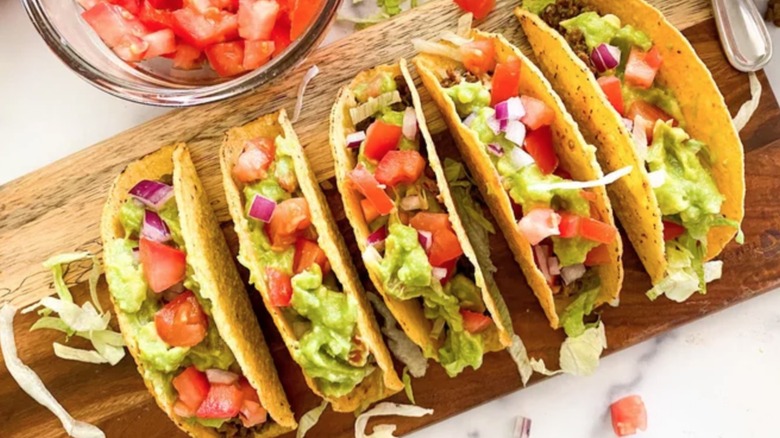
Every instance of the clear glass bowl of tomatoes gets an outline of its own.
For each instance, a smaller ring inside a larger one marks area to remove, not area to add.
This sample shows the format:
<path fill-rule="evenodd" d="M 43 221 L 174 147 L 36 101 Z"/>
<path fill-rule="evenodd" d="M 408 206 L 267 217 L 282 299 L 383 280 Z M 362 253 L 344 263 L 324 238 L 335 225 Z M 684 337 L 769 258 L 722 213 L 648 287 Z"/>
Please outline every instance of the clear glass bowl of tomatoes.
<path fill-rule="evenodd" d="M 96 87 L 121 98 L 139 103 L 172 107 L 192 106 L 222 100 L 255 88 L 282 74 L 302 60 L 319 42 L 335 17 L 341 0 L 21 0 L 37 30 L 54 53 L 77 74 Z"/>

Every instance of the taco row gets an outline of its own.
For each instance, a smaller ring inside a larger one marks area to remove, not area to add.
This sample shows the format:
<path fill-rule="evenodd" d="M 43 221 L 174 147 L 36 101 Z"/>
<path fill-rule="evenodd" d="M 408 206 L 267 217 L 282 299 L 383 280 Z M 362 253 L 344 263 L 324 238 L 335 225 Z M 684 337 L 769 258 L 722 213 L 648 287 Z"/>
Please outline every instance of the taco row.
<path fill-rule="evenodd" d="M 687 83 L 674 66 L 711 78 L 683 38 L 654 10 L 640 1 L 629 1 L 640 15 L 606 1 L 530 1 L 516 12 L 540 62 L 541 70 L 501 36 L 472 30 L 435 41 L 415 42 L 420 53 L 413 61 L 423 84 L 439 109 L 470 172 L 460 162 L 440 159 L 426 124 L 419 95 L 404 60 L 362 72 L 340 90 L 330 116 L 330 145 L 344 210 L 373 285 L 409 339 L 453 377 L 467 368 L 479 369 L 485 353 L 508 348 L 514 335 L 510 314 L 493 279 L 487 236 L 495 227 L 481 212 L 488 207 L 553 328 L 562 327 L 570 338 L 584 333 L 587 317 L 598 305 L 617 302 L 623 279 L 622 244 L 613 220 L 611 204 L 656 286 L 651 293 L 679 300 L 705 289 L 707 264 L 733 236 L 743 215 L 742 152 L 714 82 Z M 146 384 L 159 405 L 181 429 L 193 436 L 277 436 L 298 427 L 243 285 L 184 143 L 162 149 L 129 165 L 116 180 L 105 206 L 101 228 L 108 283 L 122 334 Z M 221 177 L 239 245 L 238 257 L 311 390 L 341 412 L 359 411 L 403 389 L 345 244 L 291 124 L 283 110 L 229 131 L 220 150 Z M 645 161 L 633 141 L 644 134 Z M 605 71 L 601 46 L 614 57 Z M 702 117 L 699 105 L 710 105 L 711 118 Z M 695 101 L 680 90 L 701 90 Z M 642 66 L 645 76 L 636 77 L 634 64 Z M 665 180 L 657 185 L 652 182 L 663 170 Z M 633 115 L 631 130 L 622 117 Z M 585 65 L 581 51 L 593 55 Z"/>

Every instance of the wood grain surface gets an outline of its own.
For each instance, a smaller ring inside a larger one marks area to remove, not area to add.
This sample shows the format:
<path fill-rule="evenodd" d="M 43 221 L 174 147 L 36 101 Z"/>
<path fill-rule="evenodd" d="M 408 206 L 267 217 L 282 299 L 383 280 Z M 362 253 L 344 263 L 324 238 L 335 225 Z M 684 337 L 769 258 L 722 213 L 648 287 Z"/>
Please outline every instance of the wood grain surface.
<path fill-rule="evenodd" d="M 294 73 L 252 94 L 224 103 L 177 111 L 126 132 L 0 188 L 0 302 L 8 299 L 21 306 L 52 293 L 50 275 L 39 263 L 54 253 L 83 249 L 99 252 L 98 226 L 100 211 L 110 183 L 126 163 L 165 144 L 183 141 L 189 142 L 197 165 L 232 250 L 238 249 L 219 183 L 217 151 L 225 130 L 280 107 L 292 108 L 299 79 L 311 63 L 318 64 L 322 72 L 309 86 L 303 118 L 295 125 L 320 180 L 328 180 L 326 194 L 366 285 L 370 286 L 332 181 L 331 160 L 327 144 L 327 115 L 338 88 L 361 69 L 413 54 L 407 39 L 418 36 L 430 37 L 455 24 L 458 13 L 448 0 L 439 0 L 317 51 Z M 610 353 L 780 285 L 780 199 L 775 193 L 780 187 L 780 111 L 764 75 L 759 74 L 765 91 L 758 111 L 742 134 L 746 155 L 747 190 L 744 246 L 731 244 L 721 257 L 725 262 L 724 279 L 713 284 L 706 296 L 697 295 L 681 305 L 663 299 L 650 303 L 643 294 L 650 284 L 634 252 L 627 247 L 625 257 L 626 279 L 620 307 L 603 309 L 602 316 L 607 328 Z M 51 331 L 28 332 L 35 315 L 18 315 L 15 327 L 20 358 L 38 372 L 51 391 L 76 418 L 95 423 L 111 437 L 169 437 L 181 434 L 151 400 L 129 357 L 114 367 L 68 362 L 53 357 L 51 344 L 63 337 Z M 463 372 L 454 386 L 441 368 L 432 364 L 426 377 L 413 381 L 417 404 L 435 409 L 434 415 L 417 419 L 384 419 L 398 424 L 401 434 L 417 429 L 520 388 L 516 367 L 505 352 L 489 354 L 480 370 Z M 564 334 L 550 330 L 544 316 L 515 263 L 503 237 L 496 235 L 491 238 L 492 259 L 499 269 L 496 278 L 512 314 L 515 330 L 522 336 L 532 356 L 543 358 L 551 368 L 557 365 L 557 352 Z M 684 32 L 713 73 L 733 114 L 749 96 L 748 77 L 730 68 L 719 45 L 707 0 L 666 1 L 655 1 Z M 0 362 L 0 437 L 64 437 L 58 421 L 19 389 Z M 296 416 L 320 403 L 307 388 L 263 308 L 257 293 L 250 294 Z M 504 33 L 513 43 L 524 46 L 510 8 L 516 2 L 499 1 L 499 8 L 479 28 Z M 353 435 L 354 416 L 326 412 L 309 437 L 344 437 Z M 72 265 L 66 276 L 79 303 L 86 298 L 87 265 Z M 443 127 L 434 107 L 428 105 L 438 146 L 443 155 L 457 156 L 449 134 L 436 127 Z M 401 393 L 390 400 L 407 402 Z M 101 281 L 101 296 L 106 297 L 105 284 Z M 74 339 L 73 346 L 87 346 Z"/>

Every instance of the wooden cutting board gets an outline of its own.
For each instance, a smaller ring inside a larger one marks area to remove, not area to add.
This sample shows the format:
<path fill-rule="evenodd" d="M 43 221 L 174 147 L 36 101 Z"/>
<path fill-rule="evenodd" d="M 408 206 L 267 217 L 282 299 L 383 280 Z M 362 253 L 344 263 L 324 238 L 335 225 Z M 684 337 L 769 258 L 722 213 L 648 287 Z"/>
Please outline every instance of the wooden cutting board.
<path fill-rule="evenodd" d="M 443 30 L 455 28 L 459 13 L 449 0 L 436 0 L 387 22 L 362 31 L 314 52 L 297 70 L 248 95 L 223 103 L 176 111 L 128 131 L 0 187 L 0 303 L 8 300 L 21 307 L 53 293 L 50 275 L 40 263 L 55 253 L 78 250 L 101 252 L 98 229 L 101 209 L 111 182 L 127 163 L 166 144 L 184 141 L 190 145 L 197 166 L 232 249 L 237 248 L 219 179 L 217 151 L 225 130 L 282 107 L 292 111 L 299 81 L 310 65 L 317 64 L 322 72 L 309 85 L 301 120 L 295 126 L 326 192 L 333 211 L 358 265 L 361 261 L 333 182 L 332 162 L 327 143 L 328 115 L 338 89 L 360 70 L 414 55 L 410 42 L 413 37 L 432 38 Z M 625 249 L 626 278 L 620 307 L 602 309 L 611 353 L 780 285 L 780 197 L 775 195 L 780 185 L 780 109 L 762 72 L 764 92 L 758 111 L 741 134 L 745 146 L 747 190 L 744 246 L 731 244 L 721 257 L 725 262 L 724 278 L 711 286 L 706 296 L 698 295 L 679 305 L 662 298 L 652 304 L 643 296 L 650 283 L 631 247 Z M 97 424 L 110 436 L 168 437 L 182 435 L 153 402 L 128 357 L 115 367 L 64 361 L 53 356 L 51 343 L 63 337 L 51 331 L 28 332 L 36 316 L 24 315 L 16 318 L 15 330 L 20 358 L 37 372 L 55 396 L 77 418 Z M 489 354 L 480 370 L 463 372 L 454 386 L 439 367 L 432 363 L 425 378 L 413 381 L 418 405 L 435 408 L 434 415 L 418 419 L 394 419 L 403 434 L 521 388 L 515 365 L 506 353 Z M 515 330 L 522 336 L 532 356 L 543 358 L 551 368 L 557 365 L 557 352 L 564 335 L 551 330 L 501 236 L 494 235 L 491 242 L 492 258 L 498 269 L 497 280 L 513 316 Z M 731 68 L 722 54 L 708 0 L 652 1 L 685 33 L 713 73 L 733 114 L 750 96 L 747 76 Z M 0 436 L 21 437 L 64 436 L 57 420 L 21 391 L 0 362 Z M 250 295 L 297 417 L 320 403 L 305 385 L 296 364 L 290 358 L 254 290 Z M 478 26 L 485 31 L 500 32 L 529 53 L 511 11 L 516 1 L 499 0 L 496 12 Z M 354 416 L 326 412 L 310 437 L 351 437 Z M 435 140 L 443 155 L 457 155 L 438 114 L 422 92 Z M 86 299 L 87 265 L 72 266 L 66 277 L 79 303 Z M 104 282 L 100 283 L 102 297 L 107 301 Z M 407 402 L 401 393 L 390 400 Z"/>

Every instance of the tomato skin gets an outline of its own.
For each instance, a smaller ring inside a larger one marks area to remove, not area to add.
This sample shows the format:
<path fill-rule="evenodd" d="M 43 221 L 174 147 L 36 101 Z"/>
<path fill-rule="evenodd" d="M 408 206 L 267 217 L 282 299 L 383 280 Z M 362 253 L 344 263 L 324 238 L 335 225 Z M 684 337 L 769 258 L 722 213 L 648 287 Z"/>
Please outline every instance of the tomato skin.
<path fill-rule="evenodd" d="M 291 19 L 290 38 L 291 40 L 295 40 L 303 34 L 306 30 L 314 21 L 319 11 L 321 10 L 324 0 L 291 0 L 290 21 Z"/>
<path fill-rule="evenodd" d="M 184 252 L 161 243 L 149 240 L 142 237 L 139 244 L 139 257 L 147 282 L 152 290 L 157 293 L 162 292 L 184 279 L 186 268 L 186 255 Z"/>
<path fill-rule="evenodd" d="M 478 40 L 462 45 L 459 49 L 463 59 L 463 64 L 468 71 L 478 76 L 492 71 L 496 66 L 495 51 L 494 42 L 490 39 L 478 39 Z"/>
<path fill-rule="evenodd" d="M 674 222 L 663 220 L 663 230 L 664 240 L 667 241 L 673 240 L 679 237 L 685 233 L 687 229 L 682 225 Z"/>
<path fill-rule="evenodd" d="M 287 14 L 280 14 L 277 18 L 277 20 L 271 34 L 271 39 L 274 43 L 275 48 L 272 56 L 276 56 L 285 50 L 291 43 L 290 32 L 291 34 L 291 27 L 290 20 Z"/>
<path fill-rule="evenodd" d="M 248 401 L 246 400 L 253 401 L 258 403 L 260 402 L 257 390 L 256 390 L 244 376 L 240 376 L 238 384 L 240 389 L 242 393 L 243 401 Z"/>
<path fill-rule="evenodd" d="M 624 114 L 624 103 L 620 80 L 617 76 L 603 76 L 597 79 L 602 90 L 605 94 L 608 100 L 616 111 L 622 115 Z"/>
<path fill-rule="evenodd" d="M 205 49 L 206 56 L 211 66 L 220 76 L 225 77 L 236 76 L 246 71 L 243 66 L 244 54 L 244 41 L 229 42 L 214 44 Z"/>
<path fill-rule="evenodd" d="M 197 299 L 191 291 L 185 291 L 155 313 L 155 327 L 160 338 L 168 344 L 175 347 L 191 347 L 200 343 L 206 336 L 208 325 L 208 320 Z"/>
<path fill-rule="evenodd" d="M 411 220 L 409 224 L 418 231 L 427 231 L 432 233 L 440 229 L 445 229 L 452 230 L 448 215 L 445 213 L 418 212 Z"/>
<path fill-rule="evenodd" d="M 172 29 L 177 36 L 188 44 L 200 49 L 204 49 L 211 45 L 235 39 L 238 35 L 238 21 L 236 15 L 223 11 L 216 15 L 208 17 L 204 16 L 189 8 L 183 8 L 173 12 L 173 24 Z"/>
<path fill-rule="evenodd" d="M 612 262 L 612 256 L 607 245 L 603 245 L 603 244 L 596 247 L 589 251 L 587 255 L 585 260 L 584 265 L 589 267 L 601 265 L 608 264 Z"/>
<path fill-rule="evenodd" d="M 395 207 L 393 201 L 381 187 L 374 177 L 362 164 L 358 164 L 348 175 L 351 182 L 363 196 L 371 202 L 380 215 L 385 215 L 391 213 Z"/>
<path fill-rule="evenodd" d="M 378 182 L 393 187 L 401 183 L 412 183 L 418 180 L 424 171 L 426 163 L 420 152 L 413 150 L 398 151 L 394 150 L 388 152 L 379 163 L 375 173 L 375 177 Z"/>
<path fill-rule="evenodd" d="M 613 244 L 617 237 L 617 229 L 611 225 L 592 218 L 578 216 L 567 213 L 560 213 L 561 218 L 559 228 L 561 238 L 569 238 L 580 237 L 584 239 L 604 244 Z"/>
<path fill-rule="evenodd" d="M 361 207 L 366 223 L 369 224 L 379 217 L 380 213 L 368 199 L 362 199 L 360 202 Z"/>
<path fill-rule="evenodd" d="M 640 88 L 646 89 L 651 87 L 662 63 L 662 60 L 656 47 L 653 47 L 650 51 L 646 53 L 635 47 L 631 51 L 625 69 L 624 78 L 628 84 Z"/>
<path fill-rule="evenodd" d="M 475 312 L 465 309 L 460 309 L 459 311 L 462 317 L 465 330 L 472 334 L 476 334 L 481 332 L 488 328 L 492 323 L 492 319 L 488 316 L 481 313 Z"/>
<path fill-rule="evenodd" d="M 239 36 L 247 40 L 268 40 L 274 27 L 280 8 L 278 4 L 275 0 L 239 0 L 238 17 L 238 28 Z"/>
<path fill-rule="evenodd" d="M 308 203 L 303 197 L 294 198 L 288 199 L 278 204 L 266 229 L 274 249 L 283 249 L 291 245 L 296 242 L 299 233 L 306 230 L 311 224 L 311 218 Z"/>
<path fill-rule="evenodd" d="M 456 234 L 451 229 L 445 228 L 435 230 L 432 234 L 432 244 L 428 253 L 429 261 L 433 267 L 441 267 L 448 262 L 456 259 L 464 253 Z"/>
<path fill-rule="evenodd" d="M 455 3 L 462 9 L 467 12 L 471 12 L 474 16 L 475 19 L 481 19 L 486 17 L 495 6 L 496 0 L 454 0 Z"/>
<path fill-rule="evenodd" d="M 111 48 L 120 44 L 124 36 L 131 36 L 140 37 L 148 33 L 148 29 L 144 26 L 142 22 L 135 17 L 122 7 L 102 1 L 91 8 L 83 12 L 82 17 L 106 44 Z"/>
<path fill-rule="evenodd" d="M 610 406 L 611 418 L 613 429 L 616 435 L 621 437 L 635 434 L 639 430 L 645 431 L 647 428 L 647 414 L 645 406 L 640 396 L 636 395 L 632 395 L 623 398 L 615 402 Z"/>
<path fill-rule="evenodd" d="M 397 148 L 400 139 L 402 134 L 402 127 L 394 124 L 387 123 L 377 118 L 368 128 L 366 134 L 366 138 L 364 146 L 364 153 L 367 158 L 375 161 L 379 161 L 384 157 L 386 153 Z"/>
<path fill-rule="evenodd" d="M 555 115 L 552 109 L 540 100 L 529 96 L 521 96 L 521 100 L 526 112 L 525 116 L 521 117 L 521 122 L 525 124 L 531 131 L 536 130 L 545 125 L 551 125 L 554 120 Z"/>
<path fill-rule="evenodd" d="M 140 9 L 141 5 L 141 0 L 106 0 L 110 3 L 114 4 L 123 8 L 132 14 L 137 15 Z"/>
<path fill-rule="evenodd" d="M 491 97 L 491 107 L 512 97 L 516 97 L 519 92 L 521 65 L 520 59 L 510 55 L 505 62 L 496 64 L 492 82 Z"/>
<path fill-rule="evenodd" d="M 327 274 L 330 270 L 330 266 L 329 261 L 324 251 L 319 246 L 317 243 L 307 239 L 299 238 L 296 243 L 296 249 L 294 259 L 294 272 L 297 274 L 304 271 L 314 264 L 319 264 L 323 276 Z"/>
<path fill-rule="evenodd" d="M 173 64 L 174 68 L 188 70 L 199 68 L 201 61 L 202 63 L 203 51 L 184 43 L 179 43 L 173 58 Z"/>
<path fill-rule="evenodd" d="M 242 393 L 238 386 L 234 384 L 227 385 L 223 384 L 212 384 L 206 398 L 196 411 L 197 417 L 207 419 L 212 418 L 217 419 L 232 418 L 238 415 L 243 401 Z"/>
<path fill-rule="evenodd" d="M 164 29 L 144 35 L 142 39 L 149 45 L 144 55 L 144 59 L 150 59 L 155 57 L 176 52 L 176 42 L 174 33 L 169 29 Z"/>
<path fill-rule="evenodd" d="M 269 299 L 272 305 L 276 307 L 286 307 L 290 306 L 293 290 L 292 292 L 291 280 L 290 276 L 274 268 L 266 268 L 266 281 L 268 289 Z"/>
<path fill-rule="evenodd" d="M 153 31 L 172 28 L 173 23 L 173 17 L 171 11 L 157 8 L 153 6 L 151 0 L 145 0 L 142 4 L 138 13 L 138 19 L 151 31 Z"/>
<path fill-rule="evenodd" d="M 525 150 L 533 157 L 537 165 L 544 174 L 552 174 L 558 166 L 559 162 L 553 147 L 552 131 L 550 126 L 541 126 L 540 128 L 530 131 L 526 136 L 524 143 Z"/>
<path fill-rule="evenodd" d="M 179 9 L 183 7 L 183 0 L 146 0 L 151 6 L 157 9 L 163 9 L 172 10 Z"/>
<path fill-rule="evenodd" d="M 194 366 L 189 366 L 177 376 L 172 379 L 172 383 L 178 394 L 178 399 L 190 410 L 194 412 L 198 409 L 207 396 L 209 391 L 210 386 L 205 373 L 200 371 Z"/>
<path fill-rule="evenodd" d="M 267 170 L 273 162 L 275 157 L 275 143 L 274 139 L 265 137 L 258 138 L 246 141 L 242 152 L 233 168 L 233 174 L 236 179 L 244 183 L 249 183 L 266 178 L 267 174 Z"/>
<path fill-rule="evenodd" d="M 244 46 L 244 51 L 243 68 L 248 71 L 256 69 L 266 64 L 270 59 L 275 49 L 275 45 L 273 41 L 245 41 Z"/>

